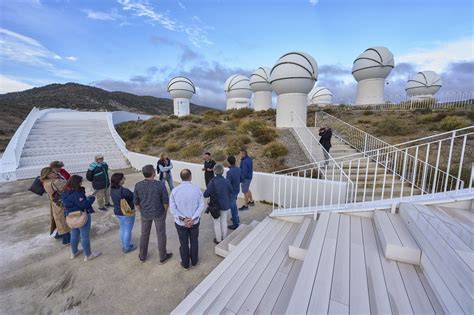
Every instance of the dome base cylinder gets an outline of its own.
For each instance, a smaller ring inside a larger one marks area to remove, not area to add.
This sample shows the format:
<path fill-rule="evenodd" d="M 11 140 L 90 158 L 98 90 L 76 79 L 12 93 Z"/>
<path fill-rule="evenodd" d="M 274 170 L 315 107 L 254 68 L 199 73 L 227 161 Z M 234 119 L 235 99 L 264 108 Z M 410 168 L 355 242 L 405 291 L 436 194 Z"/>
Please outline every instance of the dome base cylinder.
<path fill-rule="evenodd" d="M 254 92 L 254 98 L 253 102 L 255 111 L 262 111 L 270 109 L 272 106 L 272 92 L 270 91 L 257 91 L 259 92 Z"/>
<path fill-rule="evenodd" d="M 190 101 L 189 99 L 181 98 L 175 98 L 174 100 L 173 98 L 174 111 L 174 115 L 180 117 L 186 116 L 190 114 Z"/>
<path fill-rule="evenodd" d="M 277 99 L 276 118 L 276 128 L 285 128 L 298 127 L 302 124 L 294 114 L 296 114 L 301 120 L 306 127 L 307 115 L 307 94 L 295 93 L 285 94 L 279 95 Z"/>
<path fill-rule="evenodd" d="M 357 87 L 357 96 L 355 105 L 365 105 L 380 104 L 384 104 L 384 89 L 385 79 L 381 78 L 376 78 L 372 79 L 368 79 L 359 81 Z"/>
<path fill-rule="evenodd" d="M 248 108 L 250 105 L 250 100 L 245 98 L 229 98 L 231 99 L 227 99 L 227 101 L 226 106 L 227 110 L 234 109 Z"/>

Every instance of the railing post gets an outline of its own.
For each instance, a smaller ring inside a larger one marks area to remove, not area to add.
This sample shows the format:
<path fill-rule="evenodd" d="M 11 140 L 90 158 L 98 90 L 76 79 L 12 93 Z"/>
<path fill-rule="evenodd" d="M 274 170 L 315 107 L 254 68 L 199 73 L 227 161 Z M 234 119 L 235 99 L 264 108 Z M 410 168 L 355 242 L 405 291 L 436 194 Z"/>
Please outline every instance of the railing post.
<path fill-rule="evenodd" d="M 363 152 L 366 152 L 367 150 L 367 145 L 368 135 L 366 132 L 364 140 L 364 148 Z M 364 155 L 365 157 L 365 154 Z"/>

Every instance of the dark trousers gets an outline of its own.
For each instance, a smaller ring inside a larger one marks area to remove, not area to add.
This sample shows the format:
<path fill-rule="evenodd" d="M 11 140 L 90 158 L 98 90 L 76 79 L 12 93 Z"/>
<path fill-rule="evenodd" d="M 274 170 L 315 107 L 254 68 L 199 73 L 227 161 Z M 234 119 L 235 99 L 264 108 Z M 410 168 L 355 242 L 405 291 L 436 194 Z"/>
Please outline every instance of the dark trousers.
<path fill-rule="evenodd" d="M 194 267 L 198 262 L 198 247 L 199 225 L 200 223 L 194 224 L 191 228 L 187 228 L 179 225 L 175 223 L 176 228 L 177 230 L 180 243 L 180 249 L 181 263 L 184 268 L 189 268 L 189 261 Z"/>
<path fill-rule="evenodd" d="M 139 256 L 140 260 L 144 261 L 147 257 L 149 240 L 152 224 L 154 221 L 157 237 L 158 248 L 160 259 L 160 261 L 166 259 L 167 257 L 166 242 L 167 244 L 166 229 L 166 213 L 162 217 L 153 219 L 141 218 L 141 227 L 140 248 L 140 252 Z"/>

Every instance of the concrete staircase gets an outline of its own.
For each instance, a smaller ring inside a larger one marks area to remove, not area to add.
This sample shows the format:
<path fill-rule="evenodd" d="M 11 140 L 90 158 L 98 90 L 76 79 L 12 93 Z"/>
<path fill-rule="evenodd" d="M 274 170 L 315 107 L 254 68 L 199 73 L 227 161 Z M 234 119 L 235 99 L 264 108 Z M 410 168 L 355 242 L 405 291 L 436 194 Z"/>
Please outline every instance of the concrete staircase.
<path fill-rule="evenodd" d="M 221 242 L 215 246 L 215 254 L 225 258 L 231 251 L 235 249 L 238 245 L 260 222 L 255 220 L 248 225 L 246 224 L 240 224 L 238 228 L 233 231 Z"/>
<path fill-rule="evenodd" d="M 63 161 L 67 170 L 72 173 L 85 172 L 96 154 L 102 154 L 111 169 L 121 169 L 129 167 L 128 163 L 110 133 L 105 113 L 66 112 L 54 113 L 47 114 L 36 122 L 28 136 L 21 155 L 20 164 L 16 172 L 18 179 L 38 177 L 41 168 L 48 166 L 51 161 L 56 160 Z"/>

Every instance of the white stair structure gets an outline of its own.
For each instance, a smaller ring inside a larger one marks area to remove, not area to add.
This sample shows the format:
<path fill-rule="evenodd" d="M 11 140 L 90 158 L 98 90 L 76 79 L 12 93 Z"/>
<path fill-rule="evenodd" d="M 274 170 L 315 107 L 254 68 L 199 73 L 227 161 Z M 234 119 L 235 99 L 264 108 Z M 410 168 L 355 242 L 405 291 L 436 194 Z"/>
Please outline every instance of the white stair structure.
<path fill-rule="evenodd" d="M 237 247 L 238 244 L 258 225 L 259 221 L 253 220 L 249 225 L 245 224 L 240 224 L 238 228 L 233 231 L 221 242 L 215 246 L 215 254 L 226 258 L 228 254 Z"/>
<path fill-rule="evenodd" d="M 125 112 L 84 112 L 62 109 L 55 109 L 39 110 L 35 108 L 16 132 L 9 144 L 1 160 L 0 179 L 3 181 L 32 178 L 38 176 L 42 168 L 49 165 L 51 161 L 58 160 L 63 162 L 67 170 L 72 173 L 85 172 L 89 164 L 94 161 L 95 155 L 102 154 L 111 169 L 122 169 L 130 167 L 125 156 L 127 151 L 123 142 L 117 134 L 113 124 L 134 119 L 147 119 L 151 116 L 134 114 Z"/>

